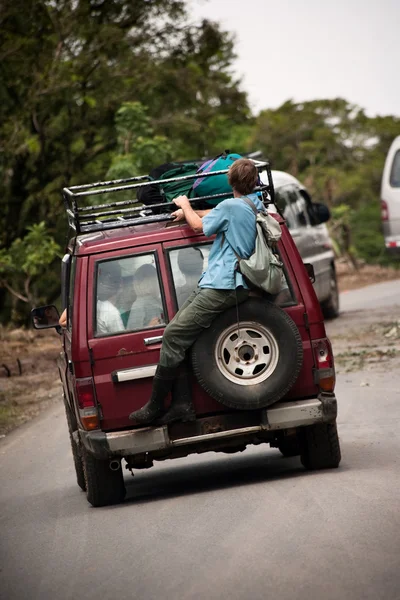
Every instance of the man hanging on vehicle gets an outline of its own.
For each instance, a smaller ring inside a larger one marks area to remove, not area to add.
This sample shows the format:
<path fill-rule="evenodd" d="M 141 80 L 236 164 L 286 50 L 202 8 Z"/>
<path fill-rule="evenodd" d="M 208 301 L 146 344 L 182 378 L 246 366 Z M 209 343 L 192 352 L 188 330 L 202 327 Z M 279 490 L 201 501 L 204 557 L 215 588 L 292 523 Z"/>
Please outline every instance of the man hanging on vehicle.
<path fill-rule="evenodd" d="M 192 345 L 204 328 L 208 328 L 218 315 L 233 306 L 246 300 L 249 292 L 243 277 L 237 270 L 237 255 L 246 259 L 253 253 L 256 239 L 256 222 L 254 211 L 241 198 L 248 197 L 259 211 L 264 207 L 254 191 L 258 181 L 258 172 L 253 162 L 248 159 L 238 159 L 230 168 L 228 176 L 234 197 L 222 202 L 212 210 L 200 211 L 193 210 L 186 196 L 179 197 L 173 200 L 179 208 L 174 214 L 177 221 L 185 219 L 195 232 L 202 232 L 208 237 L 217 234 L 210 252 L 207 269 L 200 278 L 197 289 L 191 294 L 164 331 L 159 363 L 153 381 L 153 387 L 150 399 L 142 408 L 130 414 L 129 418 L 137 423 L 145 424 L 152 423 L 164 413 L 164 401 L 171 389 L 178 374 L 179 367 L 184 360 L 186 352 Z M 193 411 L 190 398 L 186 398 L 190 406 L 171 407 L 161 422 L 166 423 L 188 415 Z"/>

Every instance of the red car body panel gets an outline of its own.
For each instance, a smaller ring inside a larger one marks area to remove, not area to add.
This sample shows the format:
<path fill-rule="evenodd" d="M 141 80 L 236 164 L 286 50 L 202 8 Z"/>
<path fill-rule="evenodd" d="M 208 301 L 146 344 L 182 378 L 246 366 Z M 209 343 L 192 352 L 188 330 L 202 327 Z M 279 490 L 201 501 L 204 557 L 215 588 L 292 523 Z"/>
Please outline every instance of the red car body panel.
<path fill-rule="evenodd" d="M 151 378 L 115 383 L 111 379 L 111 372 L 158 364 L 161 343 L 149 346 L 143 342 L 146 337 L 161 336 L 165 327 L 159 326 L 141 331 L 129 332 L 103 337 L 94 337 L 94 320 L 95 302 L 94 298 L 96 261 L 146 252 L 155 252 L 164 288 L 164 306 L 166 321 L 171 320 L 177 310 L 172 276 L 167 255 L 168 249 L 211 241 L 200 234 L 196 234 L 187 226 L 166 226 L 161 224 L 109 231 L 78 237 L 76 248 L 76 269 L 74 293 L 74 317 L 72 321 L 72 338 L 68 332 L 64 333 L 65 368 L 67 372 L 68 390 L 74 395 L 74 378 L 93 377 L 96 399 L 101 409 L 101 428 L 105 431 L 133 428 L 128 415 L 143 405 L 150 395 L 152 383 Z M 282 227 L 282 238 L 279 247 L 282 259 L 288 272 L 293 294 L 297 301 L 297 305 L 284 308 L 296 324 L 302 338 L 304 357 L 300 375 L 285 399 L 297 399 L 310 397 L 318 395 L 318 388 L 313 378 L 314 362 L 311 340 L 326 337 L 322 313 L 317 298 L 297 249 L 282 219 L 276 216 Z M 192 376 L 194 405 L 199 416 L 224 412 L 228 409 L 208 396 Z M 73 364 L 73 375 L 67 368 L 67 360 Z"/>

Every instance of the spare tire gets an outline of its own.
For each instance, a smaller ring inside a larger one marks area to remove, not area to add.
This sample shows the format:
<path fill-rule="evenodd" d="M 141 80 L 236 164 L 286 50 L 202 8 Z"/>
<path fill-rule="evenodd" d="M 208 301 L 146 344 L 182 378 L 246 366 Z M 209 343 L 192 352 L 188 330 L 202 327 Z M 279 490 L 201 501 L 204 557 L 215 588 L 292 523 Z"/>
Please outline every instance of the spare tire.
<path fill-rule="evenodd" d="M 236 307 L 231 308 L 217 317 L 208 329 L 204 330 L 192 347 L 192 361 L 193 369 L 199 383 L 210 396 L 228 407 L 242 410 L 263 408 L 281 399 L 295 383 L 302 365 L 303 351 L 301 336 L 294 322 L 282 309 L 267 301 L 255 298 L 251 298 L 239 306 L 239 316 L 240 322 L 238 327 Z"/>

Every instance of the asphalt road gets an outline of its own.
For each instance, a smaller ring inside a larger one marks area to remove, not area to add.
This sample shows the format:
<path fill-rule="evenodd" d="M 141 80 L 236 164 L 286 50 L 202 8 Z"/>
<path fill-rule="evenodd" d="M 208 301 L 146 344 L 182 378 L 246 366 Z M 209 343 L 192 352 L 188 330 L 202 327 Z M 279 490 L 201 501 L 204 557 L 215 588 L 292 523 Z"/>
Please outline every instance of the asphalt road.
<path fill-rule="evenodd" d="M 400 386 L 397 372 L 369 372 L 367 387 L 364 372 L 340 374 L 336 392 L 340 403 L 339 426 L 343 458 L 339 470 L 305 473 L 298 458 L 286 459 L 269 447 L 250 448 L 240 455 L 209 454 L 162 463 L 147 471 L 138 471 L 134 478 L 127 474 L 127 500 L 120 506 L 93 510 L 76 485 L 65 420 L 61 404 L 13 433 L 0 443 L 0 598 L 6 600 L 92 599 L 97 600 L 208 599 L 351 600 L 400 600 Z M 344 315 L 363 307 L 369 297 L 392 299 L 385 307 L 398 302 L 400 282 L 391 282 L 342 295 Z"/>
<path fill-rule="evenodd" d="M 352 312 L 360 310 L 390 307 L 396 305 L 400 305 L 400 279 L 392 281 L 384 282 L 380 283 L 341 294 L 341 298 L 340 302 L 342 311 L 347 312 Z"/>

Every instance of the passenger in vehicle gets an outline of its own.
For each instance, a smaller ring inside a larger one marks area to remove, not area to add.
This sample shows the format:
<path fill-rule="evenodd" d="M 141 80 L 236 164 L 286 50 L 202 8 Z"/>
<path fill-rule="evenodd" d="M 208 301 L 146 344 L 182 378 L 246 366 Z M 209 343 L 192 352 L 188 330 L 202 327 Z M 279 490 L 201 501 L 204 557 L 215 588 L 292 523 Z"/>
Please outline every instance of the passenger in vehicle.
<path fill-rule="evenodd" d="M 247 259 L 254 251 L 256 235 L 256 219 L 252 208 L 239 198 L 245 196 L 250 199 L 259 211 L 264 207 L 254 191 L 258 181 L 258 172 L 253 162 L 248 159 L 239 159 L 230 167 L 228 178 L 233 191 L 233 198 L 224 201 L 211 210 L 194 212 L 187 197 L 181 196 L 173 200 L 179 209 L 174 214 L 176 220 L 185 220 L 195 232 L 203 232 L 207 237 L 217 234 L 210 252 L 207 269 L 201 277 L 197 288 L 186 301 L 164 331 L 160 359 L 153 381 L 152 393 L 149 401 L 140 409 L 130 414 L 129 418 L 140 424 L 151 423 L 164 413 L 164 401 L 171 390 L 187 351 L 204 329 L 209 327 L 218 315 L 234 305 L 247 299 L 249 291 L 243 276 L 236 270 L 237 262 L 236 254 Z M 187 395 L 186 404 L 173 405 L 161 420 L 163 424 L 180 418 L 187 419 L 193 418 L 194 411 L 190 399 Z"/>
<path fill-rule="evenodd" d="M 120 332 L 125 330 L 118 308 L 116 306 L 116 302 L 120 288 L 121 282 L 121 269 L 118 261 L 108 261 L 110 262 L 101 263 L 98 270 L 97 298 L 96 331 L 97 334 L 108 334 Z"/>
<path fill-rule="evenodd" d="M 163 312 L 157 272 L 155 267 L 150 264 L 145 264 L 138 268 L 134 276 L 134 292 L 136 295 L 136 299 L 132 304 L 127 326 L 127 330 L 135 330 L 158 325 L 163 323 Z"/>
<path fill-rule="evenodd" d="M 185 278 L 185 284 L 176 287 L 178 306 L 180 309 L 197 286 L 197 284 L 203 271 L 203 264 L 204 260 L 200 248 L 193 247 L 191 248 L 187 248 L 181 249 L 178 253 L 178 258 L 177 260 L 179 269 Z"/>
<path fill-rule="evenodd" d="M 117 302 L 118 309 L 120 313 L 124 326 L 127 327 L 131 308 L 136 299 L 136 294 L 134 288 L 134 277 L 130 275 L 126 276 L 123 276 L 121 280 L 121 286 Z"/>

